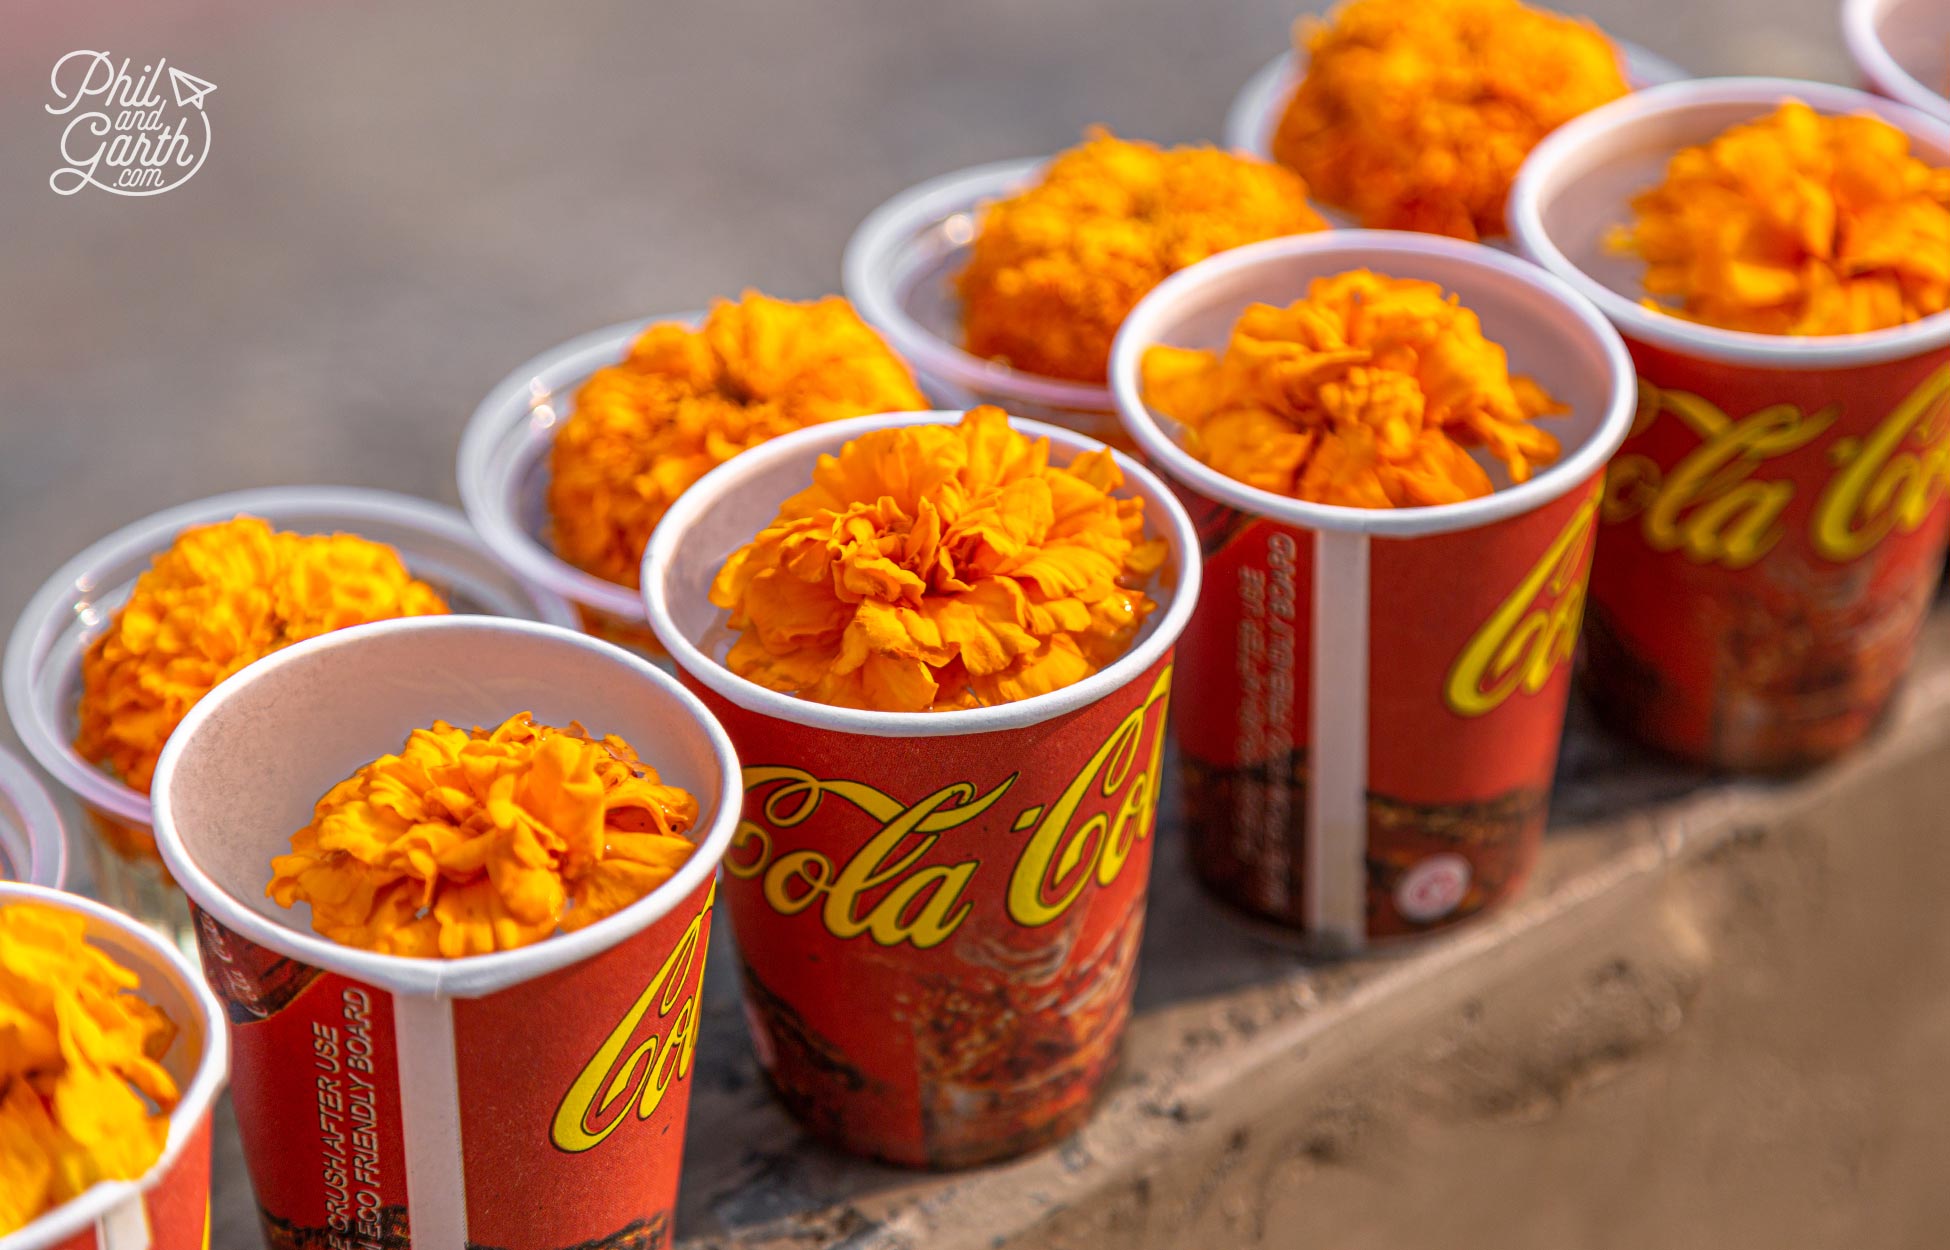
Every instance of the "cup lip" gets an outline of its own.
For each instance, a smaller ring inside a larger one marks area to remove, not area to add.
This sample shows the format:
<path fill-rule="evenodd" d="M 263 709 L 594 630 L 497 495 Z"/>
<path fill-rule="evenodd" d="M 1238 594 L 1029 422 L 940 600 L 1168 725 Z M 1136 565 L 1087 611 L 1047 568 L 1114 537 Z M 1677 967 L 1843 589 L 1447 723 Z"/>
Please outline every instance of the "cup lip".
<path fill-rule="evenodd" d="M 1162 519 L 1148 506 L 1156 532 L 1173 546 L 1179 574 L 1153 630 L 1110 665 L 1069 687 L 994 707 L 928 712 L 891 712 L 835 707 L 768 690 L 738 675 L 711 658 L 674 624 L 667 595 L 666 578 L 679 545 L 709 498 L 734 493 L 770 465 L 814 449 L 829 453 L 855 437 L 884 428 L 955 423 L 962 412 L 938 410 L 872 415 L 808 427 L 776 438 L 714 469 L 678 500 L 646 550 L 642 580 L 650 625 L 681 670 L 737 707 L 782 721 L 824 731 L 888 738 L 929 738 L 1006 731 L 1043 723 L 1079 711 L 1135 681 L 1173 647 L 1190 619 L 1199 596 L 1203 570 L 1196 531 L 1181 503 L 1161 480 L 1133 458 L 1071 430 L 1013 416 L 1010 427 L 1072 454 L 1108 449 L 1124 476 L 1164 504 Z M 752 532 L 772 519 L 768 510 Z"/>
<path fill-rule="evenodd" d="M 1247 78 L 1229 104 L 1222 127 L 1225 147 L 1264 159 L 1271 159 L 1271 137 L 1301 74 L 1300 55 L 1291 45 Z M 1638 90 L 1691 77 L 1683 66 L 1633 41 L 1605 31 L 1605 36 L 1619 52 L 1629 85 Z"/>
<path fill-rule="evenodd" d="M 9 751 L 0 747 L 0 794 L 21 816 L 29 856 L 24 883 L 60 890 L 65 883 L 67 870 L 67 847 L 63 821 L 50 795 L 28 766 Z"/>
<path fill-rule="evenodd" d="M 867 322 L 878 329 L 898 353 L 926 378 L 936 378 L 975 396 L 993 396 L 1000 407 L 1026 406 L 1108 413 L 1115 409 L 1109 386 L 1036 375 L 979 357 L 927 330 L 903 309 L 890 281 L 894 259 L 915 231 L 958 212 L 974 212 L 986 201 L 1015 190 L 1052 161 L 1051 155 L 985 163 L 932 178 L 902 191 L 873 210 L 852 233 L 842 257 L 842 288 Z"/>
<path fill-rule="evenodd" d="M 442 998 L 476 998 L 595 957 L 654 925 L 713 877 L 734 836 L 741 814 L 743 790 L 739 763 L 726 732 L 697 696 L 645 659 L 612 644 L 561 626 L 496 617 L 450 615 L 390 619 L 342 629 L 300 642 L 255 661 L 197 702 L 164 748 L 152 786 L 155 836 L 164 864 L 197 907 L 249 941 L 287 957 L 395 993 Z M 511 950 L 447 959 L 425 959 L 379 953 L 349 946 L 282 924 L 247 906 L 212 879 L 189 854 L 172 812 L 174 775 L 187 746 L 207 719 L 255 679 L 320 653 L 358 648 L 370 639 L 405 633 L 459 631 L 516 634 L 599 655 L 673 698 L 707 740 L 722 773 L 714 817 L 689 858 L 668 880 L 634 903 L 581 929 Z"/>
<path fill-rule="evenodd" d="M 1698 107 L 1730 104 L 1769 107 L 1794 97 L 1827 114 L 1873 112 L 1909 135 L 1950 153 L 1950 126 L 1903 104 L 1846 87 L 1784 78 L 1729 77 L 1676 82 L 1634 93 L 1566 123 L 1533 149 L 1513 185 L 1508 212 L 1512 235 L 1525 258 L 1544 267 L 1597 306 L 1632 340 L 1691 357 L 1753 368 L 1792 371 L 1826 370 L 1884 364 L 1950 346 L 1950 310 L 1905 325 L 1863 333 L 1823 336 L 1773 335 L 1701 325 L 1644 307 L 1588 275 L 1561 250 L 1544 227 L 1542 205 L 1557 170 L 1582 149 L 1613 132 Z"/>
<path fill-rule="evenodd" d="M 97 1182 L 78 1196 L 48 1212 L 1 1241 L 8 1245 L 33 1245 L 56 1246 L 100 1220 L 113 1209 L 154 1188 L 188 1148 L 192 1136 L 208 1116 L 227 1079 L 231 1060 L 227 1014 L 196 966 L 160 936 L 129 917 L 91 899 L 39 885 L 0 881 L 0 907 L 11 902 L 35 902 L 82 914 L 95 923 L 113 929 L 119 938 L 141 948 L 175 975 L 200 1016 L 204 1043 L 195 1071 L 184 1086 L 177 1107 L 169 1114 L 169 1128 L 164 1148 L 152 1166 L 136 1179 Z"/>
<path fill-rule="evenodd" d="M 362 487 L 316 486 L 274 486 L 224 493 L 173 506 L 132 522 L 95 541 L 57 569 L 32 596 L 15 623 L 0 664 L 0 685 L 16 731 L 26 749 L 50 776 L 89 807 L 125 822 L 147 827 L 150 816 L 149 799 L 77 754 L 69 737 L 34 696 L 36 667 L 73 618 L 64 605 L 80 585 L 90 585 L 97 567 L 138 554 L 160 552 L 183 528 L 233 517 L 296 508 L 340 513 L 350 529 L 368 518 L 410 526 L 443 539 L 464 544 L 495 563 L 507 567 L 458 512 L 422 498 Z M 520 588 L 543 620 L 569 627 L 576 622 L 572 607 L 557 594 L 524 581 Z"/>
<path fill-rule="evenodd" d="M 1535 265 L 1486 246 L 1430 235 L 1391 231 L 1343 230 L 1266 241 L 1227 251 L 1173 275 L 1143 299 L 1126 320 L 1112 351 L 1112 380 L 1124 426 L 1145 453 L 1160 464 L 1170 476 L 1201 494 L 1244 512 L 1303 529 L 1393 537 L 1413 537 L 1476 528 L 1540 508 L 1600 472 L 1629 432 L 1637 404 L 1636 372 L 1621 337 L 1596 309 L 1560 280 Z M 1522 482 L 1480 498 L 1449 504 L 1391 509 L 1369 509 L 1302 501 L 1244 484 L 1197 460 L 1166 432 L 1142 398 L 1141 358 L 1177 302 L 1241 270 L 1292 257 L 1317 253 L 1344 256 L 1349 268 L 1392 256 L 1441 256 L 1524 283 L 1552 299 L 1592 337 L 1609 362 L 1613 375 L 1606 411 L 1595 433 L 1569 455 Z"/>
<path fill-rule="evenodd" d="M 1844 0 L 1841 15 L 1844 38 L 1857 66 L 1874 85 L 1894 99 L 1919 111 L 1939 119 L 1950 120 L 1950 98 L 1926 86 L 1897 61 L 1881 37 L 1879 22 L 1890 7 L 1890 0 Z"/>
<path fill-rule="evenodd" d="M 514 518 L 504 493 L 489 489 L 499 448 L 522 422 L 529 419 L 542 396 L 536 389 L 543 379 L 559 379 L 546 388 L 553 395 L 569 380 L 624 360 L 632 343 L 651 325 L 666 322 L 698 323 L 704 315 L 695 309 L 626 320 L 579 335 L 530 357 L 495 384 L 475 408 L 462 435 L 456 462 L 457 485 L 465 514 L 492 552 L 520 576 L 574 603 L 636 623 L 643 622 L 642 599 L 634 589 L 607 580 L 569 563 L 528 533 Z M 550 434 L 551 445 L 562 418 L 558 415 Z"/>

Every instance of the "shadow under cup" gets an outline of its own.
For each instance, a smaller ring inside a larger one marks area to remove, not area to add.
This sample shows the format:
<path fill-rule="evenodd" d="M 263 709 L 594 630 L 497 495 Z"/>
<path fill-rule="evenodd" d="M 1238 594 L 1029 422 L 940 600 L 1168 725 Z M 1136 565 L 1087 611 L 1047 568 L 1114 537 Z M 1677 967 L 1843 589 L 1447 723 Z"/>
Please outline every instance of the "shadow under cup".
<path fill-rule="evenodd" d="M 745 817 L 725 864 L 724 888 L 741 955 L 747 1018 L 760 1061 L 784 1104 L 812 1132 L 849 1150 L 911 1167 L 957 1168 L 1009 1158 L 1059 1139 L 1085 1122 L 1113 1067 L 1132 1004 L 1172 690 L 1173 648 L 1198 590 L 1199 564 L 1189 522 L 1158 479 L 1126 459 L 1124 495 L 1144 498 L 1147 532 L 1168 542 L 1168 565 L 1149 591 L 1158 605 L 1119 661 L 1074 686 L 1015 703 L 951 712 L 890 713 L 830 707 L 765 690 L 731 673 L 719 660 L 731 640 L 707 591 L 726 558 L 772 520 L 780 503 L 809 484 L 817 457 L 887 424 L 955 424 L 960 413 L 874 416 L 801 430 L 745 453 L 707 476 L 674 505 L 647 551 L 644 575 L 650 618 L 687 682 L 726 726 L 744 764 Z M 1057 464 L 1099 445 L 1068 431 L 1017 420 L 1020 432 L 1050 438 Z"/>

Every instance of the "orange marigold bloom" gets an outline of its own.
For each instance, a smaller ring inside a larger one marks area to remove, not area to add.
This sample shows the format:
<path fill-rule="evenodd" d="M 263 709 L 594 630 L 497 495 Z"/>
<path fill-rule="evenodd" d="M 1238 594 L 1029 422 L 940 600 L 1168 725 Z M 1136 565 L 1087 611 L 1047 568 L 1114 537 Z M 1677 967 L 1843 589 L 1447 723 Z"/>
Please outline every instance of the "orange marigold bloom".
<path fill-rule="evenodd" d="M 1304 299 L 1284 309 L 1256 303 L 1238 319 L 1224 353 L 1157 346 L 1142 361 L 1146 402 L 1183 425 L 1186 448 L 1218 471 L 1257 488 L 1312 502 L 1374 508 L 1445 504 L 1490 494 L 1494 484 L 1468 448 L 1485 447 L 1518 483 L 1559 454 L 1557 440 L 1531 422 L 1537 417 L 1567 411 L 1530 379 L 1510 374 L 1505 350 L 1485 337 L 1477 316 L 1435 283 L 1390 278 L 1363 269 L 1313 281 Z"/>
<path fill-rule="evenodd" d="M 412 732 L 400 754 L 383 756 L 332 788 L 315 806 L 312 822 L 292 836 L 292 853 L 275 858 L 267 894 L 283 906 L 309 902 L 315 931 L 338 942 L 395 956 L 452 958 L 519 947 L 594 923 L 643 897 L 674 874 L 695 849 L 686 834 L 698 818 L 698 801 L 684 789 L 666 785 L 621 737 L 590 738 L 578 724 L 564 729 L 541 725 L 522 712 L 494 729 L 465 731 L 443 722 Z"/>
<path fill-rule="evenodd" d="M 1162 149 L 1152 144 L 1120 140 L 1094 128 L 1083 145 L 1056 156 L 1035 185 L 983 208 L 969 263 L 957 278 L 968 351 L 1046 377 L 1102 383 L 1115 333 L 1136 303 L 1168 275 L 1222 251 L 1264 239 L 1325 229 L 1328 224 L 1308 205 L 1306 184 L 1290 171 L 1252 158 L 1210 148 Z"/>
<path fill-rule="evenodd" d="M 1950 169 L 1933 169 L 1911 154 L 1908 137 L 1874 115 L 1824 117 L 1800 102 L 1788 102 L 1768 117 L 1731 128 L 1707 144 L 1682 150 L 1669 160 L 1664 182 L 1633 199 L 1636 223 L 1615 232 L 1612 244 L 1645 260 L 1646 305 L 1685 319 L 1734 330 L 1793 335 L 1845 334 L 1894 327 L 1950 307 Z"/>
<path fill-rule="evenodd" d="M 1472 239 L 1505 234 L 1504 208 L 1512 180 L 1529 151 L 1554 128 L 1629 91 L 1616 50 L 1597 27 L 1507 0 L 1353 0 L 1335 11 L 1329 24 L 1302 18 L 1294 38 L 1307 67 L 1305 77 L 1280 119 L 1272 144 L 1274 158 L 1302 174 L 1321 201 L 1352 214 L 1366 227 L 1406 229 Z"/>
<path fill-rule="evenodd" d="M 261 657 L 293 643 L 345 627 L 385 619 L 447 612 L 446 604 L 430 586 L 413 578 L 391 547 L 347 534 L 305 535 L 276 531 L 262 519 L 242 515 L 230 521 L 189 528 L 138 577 L 130 596 L 85 654 L 77 751 L 145 794 L 165 741 L 194 704 L 223 679 Z"/>
<path fill-rule="evenodd" d="M 727 561 L 711 588 L 711 602 L 730 610 L 730 627 L 740 633 L 726 660 L 732 671 L 767 688 L 838 706 L 905 712 L 973 707 L 1029 698 L 1075 683 L 1118 658 L 1155 604 L 1140 587 L 1164 562 L 1165 544 L 1143 538 L 1142 499 L 1115 497 L 1123 477 L 1108 450 L 1082 453 L 1064 468 L 1049 464 L 1049 443 L 1014 432 L 1001 409 L 970 410 L 958 424 L 897 427 L 868 433 L 819 460 L 811 487 L 784 502 L 775 520 Z"/>
<path fill-rule="evenodd" d="M 132 994 L 139 977 L 87 941 L 85 920 L 72 912 L 34 902 L 0 905 L 0 1237 L 14 1231 L 101 1181 L 137 1179 L 157 1161 L 167 1140 L 168 1118 L 180 1097 L 176 1082 L 158 1062 L 176 1033 L 165 1013 Z"/>
<path fill-rule="evenodd" d="M 597 371 L 583 384 L 553 444 L 548 499 L 556 551 L 568 562 L 607 581 L 638 587 L 641 560 L 652 530 L 678 496 L 712 468 L 772 438 L 805 426 L 854 416 L 929 408 L 908 367 L 841 297 L 794 304 L 747 291 L 739 302 L 718 301 L 699 328 L 668 321 L 647 328 L 623 362 Z"/>

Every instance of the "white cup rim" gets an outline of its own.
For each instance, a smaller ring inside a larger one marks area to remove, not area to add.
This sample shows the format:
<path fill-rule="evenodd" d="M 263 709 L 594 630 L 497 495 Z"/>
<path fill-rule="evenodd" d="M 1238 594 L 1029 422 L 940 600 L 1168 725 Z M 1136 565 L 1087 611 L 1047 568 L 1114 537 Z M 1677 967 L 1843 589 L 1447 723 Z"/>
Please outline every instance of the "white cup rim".
<path fill-rule="evenodd" d="M 176 505 L 131 522 L 92 543 L 57 569 L 37 590 L 18 617 L 0 664 L 0 683 L 15 729 L 24 746 L 47 773 L 91 808 L 128 823 L 147 827 L 150 817 L 150 799 L 83 758 L 61 726 L 35 696 L 35 675 L 46 653 L 72 623 L 63 604 L 95 569 L 145 551 L 159 553 L 182 529 L 246 514 L 299 510 L 341 513 L 352 530 L 363 519 L 403 525 L 474 549 L 485 558 L 505 566 L 457 511 L 418 497 L 361 487 L 278 486 L 231 492 Z M 543 620 L 567 626 L 575 625 L 574 612 L 562 598 L 530 583 L 520 586 Z"/>
<path fill-rule="evenodd" d="M 160 936 L 129 917 L 91 899 L 38 885 L 0 881 L 0 906 L 10 902 L 36 902 L 83 915 L 116 932 L 118 938 L 138 946 L 179 979 L 183 990 L 200 1015 L 204 1045 L 192 1078 L 182 1087 L 177 1106 L 169 1115 L 169 1128 L 164 1148 L 155 1162 L 137 1179 L 99 1182 L 0 1241 L 8 1247 L 55 1247 L 95 1224 L 110 1212 L 156 1187 L 186 1150 L 198 1125 L 210 1112 L 229 1075 L 230 1052 L 227 1014 L 197 968 Z"/>
<path fill-rule="evenodd" d="M 1174 274 L 1145 297 L 1126 320 L 1112 351 L 1112 381 L 1123 423 L 1143 451 L 1175 478 L 1201 494 L 1249 514 L 1303 529 L 1393 537 L 1411 537 L 1476 528 L 1538 509 L 1601 471 L 1628 433 L 1637 405 L 1636 375 L 1622 339 L 1594 307 L 1561 281 L 1532 264 L 1486 246 L 1430 235 L 1392 231 L 1339 230 L 1266 241 L 1227 251 Z M 1247 485 L 1199 461 L 1168 434 L 1142 397 L 1142 357 L 1181 300 L 1241 270 L 1289 257 L 1308 254 L 1344 255 L 1349 267 L 1372 262 L 1386 270 L 1389 256 L 1444 256 L 1528 285 L 1552 299 L 1587 332 L 1612 366 L 1613 378 L 1605 412 L 1594 434 L 1565 457 L 1522 482 L 1475 499 L 1448 504 L 1388 509 L 1370 509 L 1303 501 Z"/>
<path fill-rule="evenodd" d="M 0 747 L 0 795 L 20 815 L 28 853 L 28 862 L 22 866 L 27 875 L 22 882 L 60 890 L 66 882 L 67 849 L 64 825 L 58 810 L 46 789 L 26 764 L 9 751 Z"/>
<path fill-rule="evenodd" d="M 1858 367 L 1900 360 L 1950 345 L 1950 312 L 1938 313 L 1902 326 L 1862 333 L 1826 336 L 1774 335 L 1704 326 L 1647 308 L 1587 274 L 1561 250 L 1543 225 L 1543 202 L 1557 169 L 1581 150 L 1611 132 L 1698 107 L 1737 104 L 1766 108 L 1794 97 L 1827 114 L 1872 112 L 1916 138 L 1950 153 L 1950 126 L 1903 104 L 1846 87 L 1781 78 L 1722 78 L 1680 81 L 1636 92 L 1564 124 L 1534 149 L 1513 184 L 1508 215 L 1512 234 L 1523 255 L 1562 279 L 1597 306 L 1631 339 L 1683 355 L 1754 368 L 1804 371 Z"/>
<path fill-rule="evenodd" d="M 646 550 L 642 580 L 650 625 L 675 662 L 689 675 L 735 706 L 779 720 L 826 731 L 878 737 L 919 738 L 999 732 L 1042 723 L 1076 712 L 1128 685 L 1161 659 L 1178 640 L 1197 602 L 1202 573 L 1197 535 L 1190 518 L 1167 486 L 1133 458 L 1108 448 L 1127 482 L 1139 484 L 1151 499 L 1165 503 L 1163 518 L 1147 505 L 1147 524 L 1174 549 L 1178 581 L 1153 597 L 1164 599 L 1155 625 L 1116 661 L 1077 683 L 1052 692 L 997 706 L 931 712 L 892 712 L 836 707 L 772 691 L 741 677 L 710 657 L 675 625 L 666 594 L 667 575 L 683 537 L 708 500 L 733 493 L 776 461 L 802 456 L 810 448 L 830 453 L 857 436 L 891 427 L 955 423 L 963 414 L 949 410 L 874 415 L 806 427 L 765 443 L 712 470 L 677 501 Z M 1071 430 L 1012 416 L 1011 428 L 1071 454 L 1106 449 L 1101 443 Z M 755 519 L 753 534 L 772 519 L 770 510 Z"/>
<path fill-rule="evenodd" d="M 463 433 L 457 456 L 457 484 L 465 514 L 492 551 L 521 576 L 579 605 L 635 623 L 644 621 L 641 597 L 636 590 L 602 578 L 565 561 L 516 521 L 505 493 L 489 489 L 501 444 L 532 411 L 538 398 L 533 384 L 542 377 L 576 378 L 625 359 L 632 343 L 651 325 L 666 322 L 698 322 L 704 314 L 691 310 L 623 321 L 585 333 L 535 355 L 504 376 L 477 405 Z"/>
<path fill-rule="evenodd" d="M 496 617 L 450 615 L 398 618 L 354 626 L 299 642 L 254 662 L 199 700 L 164 747 L 152 789 L 156 840 L 166 868 L 195 903 L 231 931 L 260 946 L 293 959 L 395 993 L 442 998 L 476 998 L 597 956 L 661 920 L 715 874 L 740 821 L 743 793 L 740 767 L 726 732 L 696 696 L 645 659 L 615 645 L 562 626 Z M 676 701 L 707 739 L 723 775 L 712 823 L 694 842 L 696 849 L 677 871 L 643 898 L 585 927 L 511 950 L 446 959 L 398 956 L 347 946 L 269 918 L 240 901 L 208 875 L 188 851 L 171 810 L 176 767 L 200 726 L 254 679 L 322 653 L 359 647 L 368 640 L 406 632 L 488 631 L 525 635 L 567 648 L 589 650 L 623 666 Z"/>
<path fill-rule="evenodd" d="M 937 378 L 973 395 L 993 397 L 1005 409 L 1019 403 L 1038 407 L 1110 413 L 1115 405 L 1108 386 L 1035 375 L 973 354 L 926 329 L 904 310 L 890 282 L 895 257 L 917 229 L 959 211 L 974 211 L 984 202 L 1017 189 L 1054 158 L 1043 156 L 993 162 L 945 174 L 904 190 L 874 209 L 855 230 L 846 247 L 842 260 L 843 289 L 868 323 L 879 330 L 898 354 L 926 378 Z"/>
<path fill-rule="evenodd" d="M 1881 37 L 1879 20 L 1889 6 L 1889 0 L 1843 0 L 1842 19 L 1844 38 L 1858 67 L 1879 88 L 1901 103 L 1938 118 L 1950 117 L 1950 98 L 1926 86 L 1897 61 Z"/>

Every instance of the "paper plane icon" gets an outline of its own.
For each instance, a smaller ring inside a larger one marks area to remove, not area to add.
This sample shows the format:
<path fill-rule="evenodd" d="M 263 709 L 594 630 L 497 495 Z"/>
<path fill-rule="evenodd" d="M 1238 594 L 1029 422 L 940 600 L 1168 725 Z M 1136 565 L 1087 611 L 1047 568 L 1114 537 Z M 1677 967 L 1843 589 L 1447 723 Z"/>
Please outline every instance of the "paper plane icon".
<path fill-rule="evenodd" d="M 216 85 L 172 66 L 169 70 L 170 79 L 177 104 L 181 107 L 203 108 L 204 96 L 217 89 Z"/>

